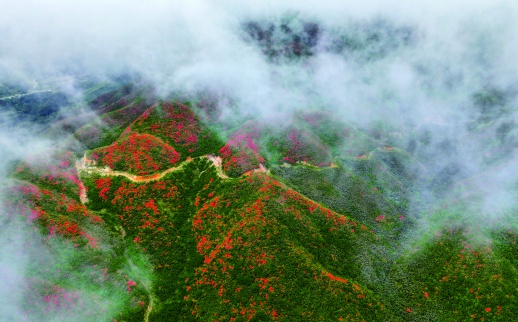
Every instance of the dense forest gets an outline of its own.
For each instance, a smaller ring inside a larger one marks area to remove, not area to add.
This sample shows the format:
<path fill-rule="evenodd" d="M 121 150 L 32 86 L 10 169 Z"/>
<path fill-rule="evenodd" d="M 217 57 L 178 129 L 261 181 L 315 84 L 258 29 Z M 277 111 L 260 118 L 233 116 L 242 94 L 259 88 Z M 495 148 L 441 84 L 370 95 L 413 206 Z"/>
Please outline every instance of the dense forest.
<path fill-rule="evenodd" d="M 28 269 L 31 306 L 23 313 L 31 319 L 39 319 L 41 312 L 80 312 L 85 320 L 148 321 L 194 320 L 211 321 L 374 321 L 475 320 L 508 321 L 516 319 L 518 270 L 516 229 L 509 227 L 487 228 L 457 221 L 477 199 L 469 193 L 470 177 L 459 183 L 441 179 L 444 173 L 425 172 L 426 138 L 408 145 L 408 138 L 394 136 L 392 127 L 373 131 L 335 120 L 330 113 L 309 111 L 292 116 L 289 126 L 280 127 L 252 118 L 237 124 L 221 125 L 212 113 L 210 101 L 158 100 L 147 86 L 105 84 L 87 88 L 96 94 L 87 101 L 96 116 L 54 115 L 52 105 L 64 103 L 60 93 L 34 103 L 42 109 L 30 114 L 40 122 L 42 134 L 53 136 L 69 131 L 69 139 L 52 149 L 12 163 L 8 179 L 2 185 L 6 209 L 36 229 L 46 249 L 54 253 L 51 271 L 41 274 L 36 263 Z M 425 228 L 415 214 L 416 187 L 424 182 L 435 195 L 448 188 L 453 192 L 433 207 L 421 210 L 431 219 Z M 13 116 L 24 117 L 28 101 L 19 97 L 12 106 Z M 499 102 L 483 93 L 473 98 L 480 108 Z M 498 161 L 490 161 L 487 168 L 498 166 Z"/>

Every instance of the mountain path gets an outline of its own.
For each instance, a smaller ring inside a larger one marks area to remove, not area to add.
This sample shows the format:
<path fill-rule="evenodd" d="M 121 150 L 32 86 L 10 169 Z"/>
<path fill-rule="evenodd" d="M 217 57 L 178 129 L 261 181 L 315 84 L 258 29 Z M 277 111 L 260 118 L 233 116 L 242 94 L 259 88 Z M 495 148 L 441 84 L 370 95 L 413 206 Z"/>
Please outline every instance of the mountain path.
<path fill-rule="evenodd" d="M 149 316 L 153 309 L 154 300 L 153 297 L 152 293 L 150 289 L 149 281 L 139 280 L 139 282 L 143 287 L 148 295 L 149 301 L 144 318 L 144 321 L 147 322 L 149 321 Z M 124 256 L 129 266 L 131 271 L 133 271 L 138 272 L 138 267 L 136 266 L 128 255 L 127 252 L 126 244 L 125 240 L 126 232 L 122 226 L 119 226 L 121 231 L 121 236 L 124 246 Z"/>
<path fill-rule="evenodd" d="M 190 163 L 193 159 L 189 157 L 180 164 L 167 169 L 159 173 L 147 175 L 138 175 L 123 171 L 116 171 L 106 167 L 102 168 L 90 165 L 96 162 L 87 158 L 85 153 L 84 157 L 76 162 L 76 168 L 78 172 L 83 172 L 91 174 L 95 173 L 108 176 L 123 176 L 134 182 L 148 182 L 158 180 L 162 178 L 169 173 L 183 169 L 186 164 Z M 222 169 L 222 161 L 221 157 L 210 155 L 206 155 L 201 157 L 210 160 L 217 170 L 219 177 L 223 179 L 229 179 Z M 370 160 L 375 151 L 394 152 L 399 152 L 406 153 L 406 151 L 397 148 L 389 147 L 384 147 L 382 148 L 378 148 L 370 152 L 370 153 L 355 157 L 353 159 L 362 160 Z M 258 168 L 248 171 L 242 175 L 247 176 L 257 172 L 264 173 L 268 173 L 268 169 L 261 163 Z M 81 189 L 81 200 L 87 202 L 85 189 Z M 329 167 L 330 168 L 337 167 L 333 162 Z M 306 164 L 305 162 L 301 162 L 302 165 Z M 317 167 L 320 168 L 326 168 L 328 167 Z M 289 165 L 293 167 L 297 165 Z"/>
<path fill-rule="evenodd" d="M 0 100 L 5 100 L 18 99 L 22 97 L 27 96 L 38 93 L 53 92 L 53 90 L 33 90 L 35 91 L 26 92 L 28 93 L 9 95 L 11 96 L 0 97 Z"/>
<path fill-rule="evenodd" d="M 86 163 L 91 163 L 91 160 L 87 159 L 85 154 L 82 160 L 78 160 L 76 163 L 76 168 L 78 172 L 93 173 L 97 173 L 102 175 L 111 176 L 123 176 L 134 182 L 148 182 L 158 180 L 162 178 L 169 173 L 181 170 L 187 164 L 193 161 L 193 158 L 188 158 L 184 161 L 178 165 L 167 169 L 159 173 L 147 175 L 137 175 L 124 171 L 115 171 L 107 167 L 101 168 L 93 166 L 87 166 Z M 218 175 L 223 179 L 228 179 L 229 177 L 225 175 L 222 169 L 221 163 L 221 159 L 217 157 L 210 155 L 206 155 L 201 158 L 206 158 L 212 162 L 218 171 Z"/>

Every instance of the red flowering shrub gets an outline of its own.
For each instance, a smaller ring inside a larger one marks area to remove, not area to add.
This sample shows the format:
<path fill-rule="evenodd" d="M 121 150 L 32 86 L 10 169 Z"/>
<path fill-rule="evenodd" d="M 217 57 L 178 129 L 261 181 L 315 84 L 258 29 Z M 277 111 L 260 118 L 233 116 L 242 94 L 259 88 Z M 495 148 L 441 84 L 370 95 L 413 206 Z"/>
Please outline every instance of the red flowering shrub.
<path fill-rule="evenodd" d="M 233 134 L 227 144 L 218 151 L 222 159 L 222 166 L 224 171 L 230 176 L 237 177 L 249 171 L 259 168 L 261 163 L 265 162 L 264 158 L 260 155 L 260 150 L 258 144 L 260 137 L 260 131 L 255 127 L 243 129 Z"/>
<path fill-rule="evenodd" d="M 83 229 L 83 224 L 97 224 L 102 223 L 102 219 L 87 210 L 85 206 L 77 200 L 69 197 L 66 194 L 46 189 L 41 189 L 34 185 L 26 184 L 20 184 L 10 188 L 9 194 L 10 198 L 10 203 L 15 212 L 24 215 L 30 223 L 34 223 L 49 237 L 56 235 L 60 235 L 66 237 L 75 243 L 87 245 L 93 248 L 98 248 L 97 240 L 89 233 Z"/>
<path fill-rule="evenodd" d="M 210 130 L 200 123 L 192 109 L 187 106 L 177 102 L 172 103 L 166 102 L 152 107 L 145 111 L 130 127 L 122 136 L 123 137 L 133 132 L 147 133 L 160 138 L 180 152 L 182 159 L 188 156 L 199 156 L 215 152 L 222 145 L 218 138 Z"/>
<path fill-rule="evenodd" d="M 110 189 L 111 183 L 111 178 L 109 177 L 105 178 L 100 178 L 96 180 L 95 181 L 96 188 L 99 189 L 99 195 L 105 202 L 107 199 L 107 193 Z"/>
<path fill-rule="evenodd" d="M 38 155 L 30 157 L 27 161 L 19 164 L 15 169 L 13 175 L 18 178 L 47 186 L 55 187 L 57 189 L 72 196 L 78 196 L 79 194 L 81 183 L 75 167 L 75 157 L 73 153 L 68 151 L 54 151 L 44 155 Z"/>
<path fill-rule="evenodd" d="M 113 144 L 109 146 L 97 149 L 92 154 L 91 158 L 99 160 L 101 165 L 105 165 L 115 170 L 123 170 L 132 172 L 141 175 L 162 171 L 178 162 L 180 158 L 179 153 L 172 147 L 168 145 L 158 138 L 148 134 L 139 134 L 134 132 Z"/>
<path fill-rule="evenodd" d="M 333 271 L 322 271 L 321 267 L 300 259 L 315 256 L 332 258 L 333 254 L 323 255 L 329 249 L 323 246 L 324 241 L 332 244 L 339 239 L 344 253 L 348 248 L 345 240 L 374 235 L 365 228 L 354 232 L 357 223 L 320 205 L 315 203 L 266 175 L 260 174 L 243 177 L 238 184 L 228 184 L 226 189 L 221 186 L 203 202 L 203 198 L 196 198 L 195 205 L 198 209 L 192 220 L 192 229 L 196 238 L 196 250 L 203 258 L 203 263 L 195 271 L 195 279 L 189 278 L 187 301 L 195 301 L 194 315 L 203 314 L 201 300 L 226 303 L 231 310 L 225 318 L 245 320 L 260 319 L 282 319 L 290 314 L 290 309 L 281 303 L 280 298 L 298 298 L 301 283 L 307 288 L 321 289 L 327 302 L 341 303 L 342 309 L 370 303 L 374 310 L 380 308 L 380 303 L 375 301 L 366 288 L 357 283 L 353 276 L 354 265 L 348 266 L 347 260 L 337 263 L 327 262 L 326 268 Z M 330 312 L 316 314 L 314 320 L 331 320 L 335 313 Z M 356 313 L 368 320 L 368 310 Z M 309 310 L 302 313 L 311 317 L 314 312 Z M 285 239 L 285 231 L 289 231 L 290 237 Z M 292 246 L 282 247 L 286 242 Z M 298 243 L 314 246 L 305 247 Z"/>
<path fill-rule="evenodd" d="M 222 165 L 223 169 L 229 176 L 233 177 L 237 177 L 249 171 L 259 168 L 260 163 L 265 161 L 263 158 L 252 150 L 244 147 L 233 147 L 228 143 L 219 150 L 219 154 L 222 158 Z"/>

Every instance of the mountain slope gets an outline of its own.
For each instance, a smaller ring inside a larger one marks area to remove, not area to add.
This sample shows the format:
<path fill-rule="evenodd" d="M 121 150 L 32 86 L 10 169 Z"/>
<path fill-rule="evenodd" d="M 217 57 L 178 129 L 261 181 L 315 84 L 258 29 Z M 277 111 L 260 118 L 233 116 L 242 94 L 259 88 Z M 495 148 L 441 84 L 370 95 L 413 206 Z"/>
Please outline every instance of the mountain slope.
<path fill-rule="evenodd" d="M 418 159 L 402 148 L 391 129 L 380 129 L 374 133 L 334 121 L 325 113 L 307 113 L 292 117 L 292 123 L 280 128 L 253 119 L 227 129 L 205 114 L 204 106 L 155 99 L 145 90 L 124 87 L 90 101 L 97 115 L 80 126 L 72 118 L 60 120 L 60 125 L 75 123 L 73 136 L 85 147 L 69 146 L 76 152 L 56 150 L 29 158 L 13 166 L 9 179 L 3 186 L 9 193 L 9 207 L 38 231 L 38 235 L 66 250 L 74 270 L 83 262 L 96 278 L 74 277 L 81 285 L 60 274 L 34 284 L 34 301 L 76 291 L 81 299 L 99 299 L 115 302 L 104 316 L 106 320 L 131 321 L 201 320 L 208 321 L 254 321 L 273 320 L 296 321 L 401 321 L 486 319 L 507 321 L 515 319 L 517 314 L 516 231 L 511 227 L 473 231 L 473 227 L 454 221 L 472 200 L 462 194 L 465 184 L 442 205 L 426 214 L 413 215 L 410 200 L 415 197 L 416 171 L 425 171 Z M 98 295 L 81 290 L 107 288 L 110 292 Z M 82 308 L 78 299 L 72 302 L 68 311 Z M 420 215 L 434 223 L 423 227 Z M 86 320 L 103 320 L 93 313 Z"/>

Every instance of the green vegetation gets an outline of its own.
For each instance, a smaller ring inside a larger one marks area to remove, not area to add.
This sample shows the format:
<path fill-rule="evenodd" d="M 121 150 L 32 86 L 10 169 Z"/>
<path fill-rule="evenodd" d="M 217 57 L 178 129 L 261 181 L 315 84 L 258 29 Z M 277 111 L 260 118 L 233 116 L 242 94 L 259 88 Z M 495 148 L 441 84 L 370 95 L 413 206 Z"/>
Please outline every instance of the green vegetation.
<path fill-rule="evenodd" d="M 32 226 L 54 260 L 47 273 L 37 273 L 38 261 L 30 265 L 29 274 L 35 277 L 31 302 L 44 308 L 47 302 L 68 304 L 50 307 L 77 312 L 88 306 L 87 320 L 148 321 L 278 321 L 442 321 L 477 320 L 512 321 L 516 319 L 518 273 L 517 233 L 514 227 L 476 229 L 475 221 L 462 223 L 458 220 L 481 205 L 469 192 L 469 181 L 458 186 L 444 203 L 421 214 L 412 214 L 410 200 L 417 200 L 415 169 L 421 169 L 417 159 L 397 145 L 393 129 L 381 127 L 372 133 L 334 121 L 330 115 L 312 112 L 293 117 L 293 123 L 279 129 L 252 121 L 228 131 L 223 142 L 214 125 L 206 125 L 188 104 L 154 100 L 148 91 L 125 86 L 90 100 L 99 117 L 84 123 L 69 120 L 75 136 L 88 150 L 87 168 L 77 168 L 74 152 L 57 150 L 34 156 L 15 165 L 4 187 L 8 208 Z M 102 166 L 142 176 L 131 180 L 115 172 L 101 171 Z M 492 98 L 479 97 L 481 104 L 500 104 Z M 446 183 L 437 180 L 437 190 L 444 190 Z M 92 85 L 91 96 L 103 90 Z M 175 166 L 175 171 L 162 172 Z"/>

